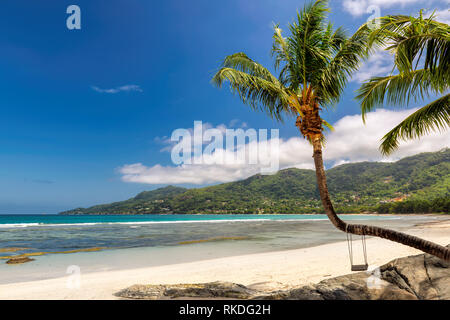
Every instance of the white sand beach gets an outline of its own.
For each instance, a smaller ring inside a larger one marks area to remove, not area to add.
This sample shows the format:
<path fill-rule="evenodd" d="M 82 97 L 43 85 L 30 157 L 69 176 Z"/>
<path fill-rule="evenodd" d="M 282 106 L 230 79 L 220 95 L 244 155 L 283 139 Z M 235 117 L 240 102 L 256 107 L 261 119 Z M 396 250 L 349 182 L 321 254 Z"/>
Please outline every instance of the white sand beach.
<path fill-rule="evenodd" d="M 264 290 L 283 289 L 306 284 L 318 282 L 324 279 L 350 273 L 347 245 L 346 241 L 313 247 L 283 251 L 244 255 L 185 263 L 145 268 L 87 273 L 81 275 L 80 288 L 68 288 L 68 282 L 72 278 L 66 277 L 54 279 L 0 285 L 0 299 L 117 299 L 113 294 L 133 284 L 155 284 L 198 283 L 218 281 L 229 281 Z M 421 253 L 415 249 L 382 239 L 370 238 L 367 242 L 368 255 L 370 267 L 379 266 L 393 259 Z M 408 230 L 407 232 L 443 245 L 450 244 L 450 220 L 434 223 L 430 223 L 416 226 Z M 360 254 L 360 243 L 355 241 L 355 251 Z"/>

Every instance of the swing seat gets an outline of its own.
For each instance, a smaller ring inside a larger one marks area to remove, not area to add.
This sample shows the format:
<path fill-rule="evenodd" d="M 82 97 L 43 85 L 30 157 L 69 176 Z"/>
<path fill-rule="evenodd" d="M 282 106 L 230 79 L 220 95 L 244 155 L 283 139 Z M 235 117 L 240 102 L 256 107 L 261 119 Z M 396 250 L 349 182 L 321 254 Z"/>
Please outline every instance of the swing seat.
<path fill-rule="evenodd" d="M 366 241 L 364 233 L 361 238 L 363 251 L 364 260 L 364 264 L 354 264 L 353 255 L 352 235 L 348 232 L 347 227 L 348 229 L 348 224 L 346 227 L 347 241 L 349 254 L 351 269 L 352 272 L 368 271 L 368 262 L 367 258 Z"/>
<path fill-rule="evenodd" d="M 368 264 L 361 264 L 359 265 L 352 265 L 351 267 L 351 271 L 367 271 L 368 269 Z"/>

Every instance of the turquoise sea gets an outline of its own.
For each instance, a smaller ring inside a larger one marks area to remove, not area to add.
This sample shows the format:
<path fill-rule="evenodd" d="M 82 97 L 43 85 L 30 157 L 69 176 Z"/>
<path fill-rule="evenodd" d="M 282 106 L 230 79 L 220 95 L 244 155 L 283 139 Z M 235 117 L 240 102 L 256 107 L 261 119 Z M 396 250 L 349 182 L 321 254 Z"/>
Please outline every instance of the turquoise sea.
<path fill-rule="evenodd" d="M 64 275 L 67 266 L 74 264 L 83 267 L 84 272 L 125 268 L 135 268 L 178 263 L 229 256 L 309 247 L 334 242 L 345 241 L 345 234 L 334 228 L 325 215 L 102 215 L 80 216 L 44 215 L 0 215 L 0 283 L 41 279 Z M 401 231 L 420 223 L 438 220 L 444 217 L 413 215 L 409 216 L 343 215 L 344 220 L 365 223 L 393 228 Z M 6 257 L 24 253 L 38 253 L 34 261 L 21 265 L 6 265 Z M 63 254 L 64 252 L 84 250 L 101 247 L 100 251 Z M 20 248 L 15 251 L 8 251 L 8 248 Z"/>
<path fill-rule="evenodd" d="M 16 254 L 34 252 L 58 252 L 101 247 L 107 249 L 165 246 L 172 246 L 187 242 L 204 241 L 209 239 L 225 241 L 229 238 L 251 241 L 261 241 L 278 237 L 285 239 L 283 243 L 285 247 L 319 244 L 333 240 L 335 232 L 342 239 L 342 234 L 333 228 L 325 215 L 86 215 L 82 216 L 50 215 L 0 215 L 0 248 L 27 248 L 10 254 Z M 345 215 L 344 219 L 350 221 L 368 221 L 393 225 L 400 218 L 395 216 L 358 215 Z M 401 217 L 401 226 L 408 226 L 421 216 Z"/>
<path fill-rule="evenodd" d="M 292 221 L 301 220 L 327 220 L 326 215 L 305 215 L 290 214 L 268 215 L 218 215 L 210 214 L 194 215 L 190 214 L 184 215 L 180 214 L 166 215 L 156 215 L 151 214 L 147 215 L 23 215 L 19 215 L 0 215 L 0 228 L 30 227 L 54 225 L 79 225 L 110 224 L 114 223 L 123 224 L 130 224 L 175 223 L 204 222 L 237 221 L 267 221 L 288 220 Z M 346 215 L 345 218 L 349 220 L 363 220 L 396 219 L 395 216 L 356 215 L 355 215 Z"/>
<path fill-rule="evenodd" d="M 0 227 L 4 228 L 11 227 L 19 227 L 40 226 L 59 224 L 59 225 L 82 224 L 86 225 L 89 224 L 126 223 L 166 223 L 201 222 L 228 221 L 245 220 L 313 220 L 327 219 L 326 215 L 291 215 L 287 214 L 273 215 L 216 215 L 212 214 L 200 215 L 194 215 L 190 214 L 186 215 L 156 215 L 151 214 L 147 215 L 0 215 Z M 367 216 L 362 215 L 360 216 L 348 216 L 348 219 L 367 219 Z"/>
<path fill-rule="evenodd" d="M 10 254 L 15 254 L 35 252 L 56 252 L 76 250 L 98 247 L 110 249 L 117 248 L 151 247 L 160 246 L 173 246 L 183 242 L 223 238 L 244 238 L 248 240 L 263 239 L 280 233 L 288 233 L 294 230 L 302 231 L 303 235 L 308 234 L 307 226 L 314 222 L 315 229 L 329 224 L 326 215 L 94 215 L 76 216 L 54 215 L 0 215 L 0 248 L 27 248 Z M 367 220 L 367 216 L 354 216 L 350 215 L 345 218 L 351 220 Z M 396 217 L 385 217 L 371 216 L 371 220 L 392 220 Z M 321 239 L 328 239 L 327 235 L 323 235 Z M 321 221 L 328 223 L 322 224 L 316 224 Z M 318 229 L 318 235 L 322 232 Z"/>
<path fill-rule="evenodd" d="M 173 246 L 188 242 L 212 239 L 227 241 L 226 237 L 256 242 L 279 237 L 285 240 L 281 243 L 285 248 L 306 246 L 313 244 L 319 244 L 333 240 L 335 232 L 342 239 L 342 234 L 333 228 L 325 215 L 103 215 L 81 216 L 49 215 L 0 215 L 0 248 L 25 248 L 12 254 L 35 252 L 58 252 L 101 247 L 108 249 L 165 246 Z M 393 216 L 346 215 L 344 220 L 355 221 L 365 221 L 394 223 L 400 218 Z M 409 226 L 408 219 L 403 218 L 402 226 Z M 274 247 L 273 241 L 267 241 Z"/>

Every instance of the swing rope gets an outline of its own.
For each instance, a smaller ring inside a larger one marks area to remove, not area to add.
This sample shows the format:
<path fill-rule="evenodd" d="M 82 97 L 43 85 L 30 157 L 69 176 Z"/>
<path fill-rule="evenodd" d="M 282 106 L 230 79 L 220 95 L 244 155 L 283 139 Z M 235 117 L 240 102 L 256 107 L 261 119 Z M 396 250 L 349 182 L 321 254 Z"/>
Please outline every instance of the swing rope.
<path fill-rule="evenodd" d="M 366 243 L 365 234 L 362 235 L 362 244 L 364 259 L 364 265 L 355 265 L 353 262 L 353 251 L 352 242 L 353 242 L 352 238 L 352 234 L 348 232 L 348 225 L 347 223 L 345 232 L 346 232 L 348 248 L 349 255 L 351 266 L 352 271 L 363 271 L 367 270 L 368 266 Z"/>

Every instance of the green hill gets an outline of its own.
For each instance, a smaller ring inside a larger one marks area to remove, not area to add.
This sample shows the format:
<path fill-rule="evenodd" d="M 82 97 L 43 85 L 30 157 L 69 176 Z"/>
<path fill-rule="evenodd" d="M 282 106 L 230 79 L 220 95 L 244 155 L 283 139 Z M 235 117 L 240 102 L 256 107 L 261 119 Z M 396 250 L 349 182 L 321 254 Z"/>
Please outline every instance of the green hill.
<path fill-rule="evenodd" d="M 316 183 L 314 171 L 292 168 L 283 170 L 273 175 L 255 175 L 245 180 L 196 189 L 188 189 L 171 186 L 141 193 L 129 200 L 85 208 L 80 208 L 63 212 L 60 214 L 152 214 L 175 213 L 185 214 L 192 213 L 242 213 L 246 214 L 267 213 L 323 213 Z M 362 212 L 366 211 L 389 212 L 449 212 L 450 202 L 450 148 L 433 153 L 425 153 L 402 159 L 394 163 L 362 162 L 341 165 L 327 170 L 328 185 L 334 203 L 338 212 Z"/>

